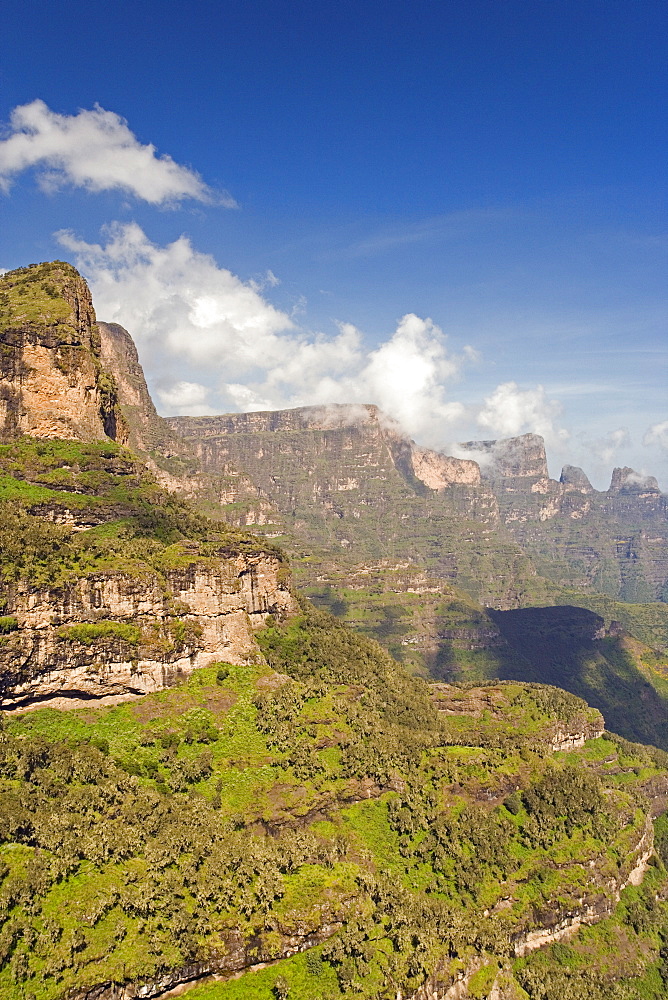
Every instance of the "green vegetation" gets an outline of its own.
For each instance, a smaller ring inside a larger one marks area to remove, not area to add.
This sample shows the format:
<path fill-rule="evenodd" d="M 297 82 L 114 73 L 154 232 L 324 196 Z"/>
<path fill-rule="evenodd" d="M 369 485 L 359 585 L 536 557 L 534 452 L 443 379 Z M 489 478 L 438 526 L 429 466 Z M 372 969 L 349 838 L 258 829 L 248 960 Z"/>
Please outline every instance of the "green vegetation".
<path fill-rule="evenodd" d="M 140 576 L 242 552 L 277 551 L 271 543 L 219 522 L 214 523 L 195 512 L 187 503 L 161 489 L 147 470 L 128 452 L 110 441 L 83 443 L 72 441 L 45 441 L 24 437 L 0 447 L 0 584 L 27 579 L 34 585 L 60 586 L 67 581 L 98 571 L 119 571 Z M 80 522 L 88 530 L 75 532 L 57 520 Z"/>
<path fill-rule="evenodd" d="M 71 265 L 61 262 L 53 262 L 19 269 L 6 273 L 0 277 L 0 331 L 30 323 L 37 324 L 41 327 L 60 326 L 60 337 L 71 316 L 71 307 L 62 295 L 62 286 L 78 277 L 77 273 Z M 74 327 L 70 327 L 71 334 L 75 335 Z"/>
<path fill-rule="evenodd" d="M 134 645 L 139 644 L 140 634 L 140 629 L 136 626 L 129 623 L 105 620 L 97 623 L 81 623 L 70 626 L 63 626 L 58 629 L 57 633 L 60 638 L 71 640 L 90 646 L 100 639 L 116 638 Z"/>
<path fill-rule="evenodd" d="M 0 914 L 0 996 L 13 1000 L 26 991 L 39 1000 L 53 1000 L 100 983 L 150 980 L 197 960 L 225 969 L 226 954 L 238 954 L 248 964 L 280 958 L 289 939 L 300 938 L 313 949 L 232 983 L 198 986 L 193 998 L 276 997 L 387 997 L 414 989 L 432 972 L 448 980 L 480 953 L 490 968 L 512 959 L 514 938 L 539 924 L 545 912 L 569 912 L 583 896 L 602 898 L 621 867 L 630 866 L 644 825 L 643 784 L 662 775 L 662 759 L 632 745 L 597 739 L 567 754 L 553 754 L 549 745 L 555 729 L 595 719 L 582 701 L 554 689 L 516 684 L 439 688 L 435 702 L 426 683 L 407 675 L 374 642 L 351 632 L 341 622 L 304 604 L 300 617 L 259 637 L 270 666 L 219 665 L 195 672 L 184 685 L 111 708 L 91 707 L 64 712 L 46 708 L 7 718 L 0 736 Z M 473 986 L 482 997 L 492 972 L 479 972 Z"/>
<path fill-rule="evenodd" d="M 668 678 L 642 660 L 651 650 L 641 648 L 620 636 L 600 636 L 604 622 L 596 614 L 583 608 L 558 606 L 489 613 L 515 655 L 514 660 L 505 667 L 501 676 L 526 681 L 540 681 L 567 689 L 601 710 L 609 728 L 631 739 L 668 749 Z"/>
<path fill-rule="evenodd" d="M 632 636 L 640 640 L 648 646 L 664 653 L 668 653 L 668 603 L 655 603 L 637 604 L 621 602 L 600 594 L 584 594 L 567 590 L 564 595 L 564 603 L 586 608 L 600 615 L 608 626 L 613 622 L 617 622 Z"/>
<path fill-rule="evenodd" d="M 575 695 L 590 695 L 621 731 L 665 745 L 665 680 L 658 654 L 613 633 L 597 635 L 600 618 L 579 607 L 487 613 L 478 600 L 504 607 L 555 602 L 569 583 L 639 598 L 650 590 L 635 558 L 646 541 L 635 531 L 623 569 L 605 553 L 593 576 L 564 556 L 564 541 L 578 551 L 580 526 L 556 524 L 526 538 L 554 584 L 540 577 L 519 545 L 495 528 L 495 502 L 485 488 L 454 487 L 439 495 L 419 484 L 393 438 L 350 429 L 246 435 L 240 457 L 268 496 L 271 479 L 283 484 L 278 522 L 315 597 L 368 635 L 302 601 L 299 615 L 257 635 L 262 656 L 245 665 L 216 664 L 163 691 L 114 706 L 90 704 L 66 712 L 44 707 L 0 717 L 0 1000 L 67 1000 L 133 984 L 128 992 L 158 992 L 200 971 L 241 978 L 195 986 L 193 1000 L 337 1000 L 342 997 L 382 1000 L 410 995 L 430 977 L 441 992 L 465 976 L 470 997 L 484 1000 L 501 988 L 508 1000 L 659 1000 L 668 987 L 668 820 L 656 820 L 656 853 L 643 886 L 629 886 L 612 913 L 616 896 L 648 846 L 648 805 L 662 801 L 668 784 L 668 754 L 602 732 L 600 714 Z M 107 440 L 88 444 L 21 438 L 0 446 L 0 596 L 2 611 L 45 599 L 45 587 L 65 606 L 77 581 L 121 575 L 163 596 L 164 615 L 116 621 L 96 607 L 90 622 L 54 624 L 57 651 L 81 670 L 102 670 L 104 647 L 120 647 L 134 672 L 144 658 L 191 654 L 203 630 L 167 585 L 193 564 L 218 566 L 228 556 L 281 551 L 238 528 L 211 521 L 159 487 L 137 456 Z M 8 342 L 33 323 L 76 348 L 63 291 L 78 275 L 59 263 L 12 273 L 1 281 L 0 325 Z M 569 942 L 520 958 L 532 933 L 592 914 L 607 918 Z M 34 667 L 18 613 L 0 617 L 3 656 L 29 674 Z M 662 628 L 661 613 L 634 606 L 628 618 L 654 637 Z M 369 636 L 377 636 L 413 669 L 459 684 L 430 684 L 406 671 Z M 159 461 L 178 475 L 199 469 L 193 452 Z M 115 414 L 115 382 L 97 367 L 96 382 Z M 233 514 L 239 521 L 254 507 L 242 488 Z M 221 493 L 211 482 L 201 488 L 203 505 Z M 148 447 L 160 449 L 159 428 L 153 427 Z M 548 678 L 575 694 L 537 683 Z"/>

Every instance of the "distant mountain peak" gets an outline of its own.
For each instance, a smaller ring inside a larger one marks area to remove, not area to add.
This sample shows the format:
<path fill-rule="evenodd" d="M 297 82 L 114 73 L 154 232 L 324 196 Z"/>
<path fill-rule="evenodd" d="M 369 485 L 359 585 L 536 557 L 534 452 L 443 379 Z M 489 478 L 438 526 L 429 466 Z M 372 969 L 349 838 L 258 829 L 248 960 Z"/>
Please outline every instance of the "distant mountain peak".
<path fill-rule="evenodd" d="M 593 493 L 594 489 L 584 471 L 579 467 L 569 465 L 565 465 L 562 470 L 559 482 L 568 490 L 576 491 L 584 493 Z"/>
<path fill-rule="evenodd" d="M 460 447 L 468 452 L 468 457 L 475 460 L 480 464 L 483 475 L 488 478 L 549 478 L 544 438 L 531 432 L 519 436 L 505 439 L 473 441 L 463 443 Z"/>
<path fill-rule="evenodd" d="M 638 473 L 630 467 L 618 468 L 613 469 L 610 487 L 610 491 L 617 492 L 660 492 L 656 477 L 643 475 Z"/>

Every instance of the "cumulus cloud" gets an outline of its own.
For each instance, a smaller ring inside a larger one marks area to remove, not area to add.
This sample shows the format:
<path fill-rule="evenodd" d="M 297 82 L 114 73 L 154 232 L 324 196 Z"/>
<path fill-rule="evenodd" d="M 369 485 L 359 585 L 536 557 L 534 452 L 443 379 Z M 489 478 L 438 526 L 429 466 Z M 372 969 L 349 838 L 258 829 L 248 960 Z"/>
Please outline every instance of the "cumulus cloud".
<path fill-rule="evenodd" d="M 477 417 L 477 423 L 481 428 L 497 437 L 513 437 L 529 431 L 543 436 L 548 444 L 559 445 L 566 441 L 569 436 L 568 431 L 558 426 L 557 422 L 562 410 L 561 404 L 556 400 L 548 397 L 542 385 L 531 389 L 522 389 L 514 382 L 508 382 L 500 385 L 484 400 L 484 404 Z"/>
<path fill-rule="evenodd" d="M 194 416 L 208 415 L 214 412 L 208 402 L 209 388 L 199 383 L 184 381 L 177 381 L 166 387 L 158 387 L 157 394 L 164 409 L 171 413 Z"/>
<path fill-rule="evenodd" d="M 341 322 L 331 336 L 298 328 L 294 318 L 267 301 L 257 280 L 245 282 L 193 247 L 185 236 L 163 247 L 153 244 L 136 223 L 109 227 L 105 243 L 89 244 L 64 231 L 59 238 L 90 282 L 98 315 L 105 320 L 123 324 L 135 338 L 150 378 L 155 382 L 164 413 L 272 409 L 303 405 L 343 403 L 376 403 L 422 443 L 438 445 L 448 440 L 452 425 L 463 416 L 464 406 L 448 398 L 448 387 L 467 359 L 449 351 L 445 336 L 434 322 L 409 313 L 400 320 L 395 331 L 375 349 L 366 348 L 361 332 L 352 324 Z M 267 284 L 273 288 L 277 281 L 273 273 Z"/>
<path fill-rule="evenodd" d="M 91 110 L 80 110 L 75 116 L 55 113 L 40 99 L 14 109 L 0 145 L 0 190 L 7 192 L 14 177 L 26 169 L 37 168 L 40 186 L 49 193 L 70 184 L 91 191 L 122 190 L 154 205 L 174 204 L 184 199 L 214 202 L 233 208 L 235 204 L 229 194 L 213 192 L 195 171 L 178 164 L 168 155 L 157 155 L 154 145 L 141 145 L 122 117 L 97 105 Z"/>
<path fill-rule="evenodd" d="M 585 443 L 594 457 L 596 459 L 606 467 L 615 461 L 619 451 L 629 446 L 631 441 L 629 432 L 627 428 L 621 427 L 608 432 L 602 436 L 591 440 L 584 436 Z"/>
<path fill-rule="evenodd" d="M 648 446 L 656 446 L 668 454 L 668 420 L 651 425 L 644 435 L 642 441 L 643 445 Z"/>

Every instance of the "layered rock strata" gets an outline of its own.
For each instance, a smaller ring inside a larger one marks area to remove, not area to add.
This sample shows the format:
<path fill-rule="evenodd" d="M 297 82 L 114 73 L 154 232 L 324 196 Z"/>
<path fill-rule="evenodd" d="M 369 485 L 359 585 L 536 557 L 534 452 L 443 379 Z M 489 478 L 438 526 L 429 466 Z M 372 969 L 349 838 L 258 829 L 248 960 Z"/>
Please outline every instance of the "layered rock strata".
<path fill-rule="evenodd" d="M 252 633 L 267 622 L 267 615 L 280 620 L 297 609 L 286 582 L 285 565 L 275 556 L 263 553 L 255 555 L 235 555 L 164 572 L 134 578 L 121 572 L 90 575 L 57 589 L 37 589 L 21 583 L 10 591 L 4 612 L 16 621 L 16 629 L 0 638 L 0 707 L 5 710 L 48 698 L 92 698 L 140 695 L 172 685 L 195 669 L 216 662 L 243 663 L 256 661 L 260 655 Z"/>

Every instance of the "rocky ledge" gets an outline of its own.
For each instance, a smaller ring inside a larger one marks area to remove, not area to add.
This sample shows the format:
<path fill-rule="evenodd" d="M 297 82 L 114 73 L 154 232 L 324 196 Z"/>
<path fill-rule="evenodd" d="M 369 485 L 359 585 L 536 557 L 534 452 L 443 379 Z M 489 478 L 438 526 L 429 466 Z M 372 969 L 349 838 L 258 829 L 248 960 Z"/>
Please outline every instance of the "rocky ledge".
<path fill-rule="evenodd" d="M 21 583 L 9 594 L 4 618 L 6 634 L 0 636 L 0 707 L 5 710 L 54 698 L 81 699 L 138 696 L 173 684 L 196 669 L 220 661 L 238 663 L 254 662 L 260 656 L 253 630 L 266 624 L 268 615 L 279 621 L 297 609 L 289 588 L 287 566 L 275 555 L 262 553 L 230 555 L 173 569 L 134 576 L 120 571 L 92 574 L 58 588 L 34 588 Z"/>

